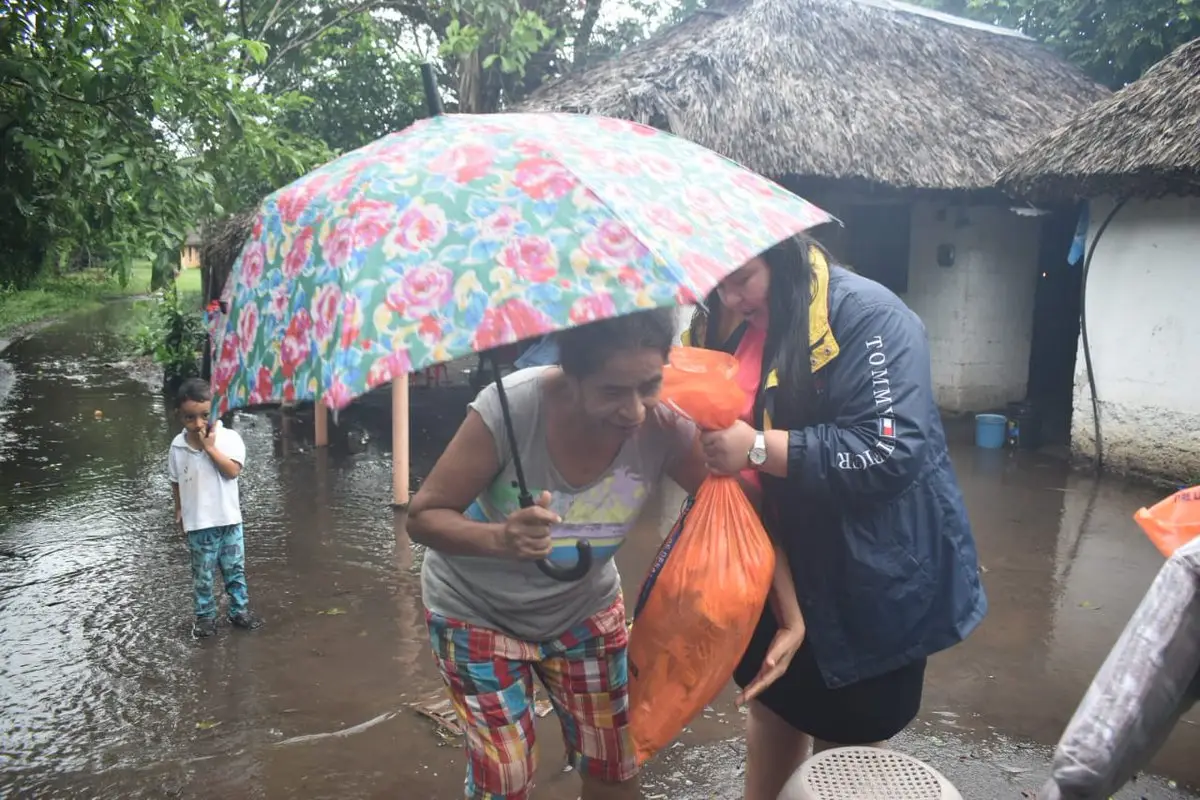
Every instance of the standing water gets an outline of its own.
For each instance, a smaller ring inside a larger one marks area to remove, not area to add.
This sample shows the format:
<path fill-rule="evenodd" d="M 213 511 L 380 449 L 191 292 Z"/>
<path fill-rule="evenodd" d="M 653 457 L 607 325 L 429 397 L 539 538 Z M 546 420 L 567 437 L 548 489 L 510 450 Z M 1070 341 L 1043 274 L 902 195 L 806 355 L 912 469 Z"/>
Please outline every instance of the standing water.
<path fill-rule="evenodd" d="M 249 451 L 242 482 L 251 602 L 268 624 L 252 634 L 222 626 L 213 640 L 190 639 L 190 577 L 185 543 L 174 524 L 164 456 L 178 426 L 156 390 L 131 377 L 112 329 L 126 309 L 114 305 L 18 342 L 0 356 L 0 797 L 75 797 L 452 798 L 460 796 L 463 765 L 457 743 L 445 744 L 409 705 L 437 697 L 441 687 L 425 642 L 419 587 L 419 549 L 411 546 L 390 506 L 391 458 L 374 443 L 389 441 L 385 402 L 357 405 L 334 448 L 311 449 L 311 420 L 273 413 L 235 417 Z M 1129 519 L 1133 509 L 1158 499 L 1159 492 L 1070 475 L 1060 464 L 1029 454 L 975 449 L 965 429 L 954 457 L 975 526 L 991 604 L 989 619 L 967 643 L 932 660 L 919 732 L 983 743 L 998 736 L 1052 745 L 1162 561 Z M 727 695 L 699 719 L 647 781 L 662 797 L 737 797 L 739 759 L 702 783 L 700 766 L 687 773 L 687 752 L 737 735 L 742 721 Z M 462 417 L 467 395 L 457 388 L 413 391 L 413 473 L 424 475 Z M 577 798 L 578 779 L 561 773 L 561 744 L 551 716 L 538 722 L 541 741 L 540 800 Z M 1182 782 L 1200 785 L 1195 715 L 1183 721 L 1154 766 Z M 660 540 L 648 529 L 621 552 L 627 595 L 633 593 Z M 1037 787 L 1045 775 L 1013 773 L 1014 790 Z"/>

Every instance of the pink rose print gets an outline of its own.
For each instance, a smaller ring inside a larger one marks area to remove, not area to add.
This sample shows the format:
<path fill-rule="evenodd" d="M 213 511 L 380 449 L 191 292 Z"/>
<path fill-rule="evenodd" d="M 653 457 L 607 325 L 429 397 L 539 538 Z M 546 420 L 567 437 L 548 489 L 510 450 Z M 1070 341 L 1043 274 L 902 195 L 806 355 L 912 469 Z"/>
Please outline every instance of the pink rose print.
<path fill-rule="evenodd" d="M 312 302 L 312 316 L 315 334 L 319 347 L 323 350 L 328 344 L 333 334 L 341 301 L 341 289 L 335 285 L 322 285 L 316 292 Z"/>
<path fill-rule="evenodd" d="M 599 117 L 595 119 L 599 128 L 617 134 L 632 134 L 649 137 L 657 135 L 658 131 L 656 129 L 641 124 L 626 120 L 606 117 Z"/>
<path fill-rule="evenodd" d="M 774 185 L 766 179 L 753 173 L 738 169 L 733 175 L 732 182 L 739 188 L 761 197 L 771 198 L 777 195 Z"/>
<path fill-rule="evenodd" d="M 296 183 L 284 189 L 280 195 L 277 204 L 279 213 L 284 222 L 288 224 L 295 224 L 311 202 L 318 194 L 329 178 L 323 174 Z"/>
<path fill-rule="evenodd" d="M 530 236 L 514 240 L 504 247 L 498 258 L 500 264 L 511 269 L 523 280 L 538 283 L 548 282 L 556 276 L 558 268 L 557 253 L 552 243 L 543 237 Z"/>
<path fill-rule="evenodd" d="M 498 307 L 487 309 L 473 337 L 472 346 L 477 351 L 485 350 L 544 334 L 553 329 L 552 321 L 544 314 L 523 300 L 513 299 L 505 302 Z"/>
<path fill-rule="evenodd" d="M 443 335 L 442 327 L 436 317 L 430 315 L 423 318 L 420 323 L 418 330 L 418 334 L 420 338 L 427 346 L 431 346 L 441 339 Z"/>
<path fill-rule="evenodd" d="M 283 393 L 283 399 L 285 403 L 293 403 L 296 399 L 297 395 L 294 383 L 290 379 L 284 382 Z"/>
<path fill-rule="evenodd" d="M 289 305 L 290 295 L 288 285 L 281 285 L 272 290 L 269 302 L 268 310 L 271 316 L 277 319 L 281 319 L 286 315 Z"/>
<path fill-rule="evenodd" d="M 641 157 L 641 166 L 644 173 L 656 179 L 664 181 L 676 181 L 682 177 L 682 171 L 678 163 L 673 160 L 655 153 L 649 153 Z"/>
<path fill-rule="evenodd" d="M 432 313 L 452 300 L 454 275 L 452 270 L 435 262 L 430 262 L 408 270 L 387 291 L 385 302 L 388 307 L 406 319 L 414 321 Z"/>
<path fill-rule="evenodd" d="M 350 204 L 350 212 L 354 220 L 354 238 L 355 246 L 361 249 L 372 247 L 392 229 L 396 221 L 396 208 L 394 204 L 376 200 L 360 200 Z"/>
<path fill-rule="evenodd" d="M 260 212 L 255 218 L 252 228 L 251 236 L 256 239 L 261 236 L 263 228 L 263 218 Z"/>
<path fill-rule="evenodd" d="M 652 224 L 670 233 L 691 236 L 694 232 L 694 226 L 687 218 L 671 207 L 660 204 L 648 206 L 646 213 L 646 219 Z"/>
<path fill-rule="evenodd" d="M 357 296 L 353 294 L 347 294 L 343 296 L 342 315 L 342 328 L 340 345 L 344 349 L 351 347 L 359 336 L 364 320 L 361 304 Z"/>
<path fill-rule="evenodd" d="M 407 349 L 392 352 L 375 362 L 368 371 L 367 384 L 369 388 L 375 388 L 395 379 L 406 375 L 412 371 L 410 358 Z"/>
<path fill-rule="evenodd" d="M 627 266 L 623 266 L 618 269 L 617 278 L 619 283 L 623 286 L 630 289 L 638 290 L 644 288 L 645 282 L 641 274 L 634 268 Z"/>
<path fill-rule="evenodd" d="M 688 251 L 682 254 L 680 261 L 692 282 L 703 287 L 715 286 L 734 269 L 742 265 L 740 263 L 732 267 L 706 255 Z"/>
<path fill-rule="evenodd" d="M 448 177 L 456 183 L 463 184 L 478 180 L 489 173 L 495 158 L 494 148 L 480 144 L 464 144 L 443 151 L 429 163 L 428 169 L 435 173 Z"/>
<path fill-rule="evenodd" d="M 353 399 L 353 395 L 348 386 L 339 377 L 334 377 L 329 387 L 323 395 L 322 402 L 331 409 L 338 410 L 342 409 L 349 405 Z"/>
<path fill-rule="evenodd" d="M 286 278 L 293 280 L 299 276 L 309 261 L 312 249 L 314 235 L 312 227 L 306 227 L 294 238 L 292 245 L 284 259 L 283 266 L 283 272 Z"/>
<path fill-rule="evenodd" d="M 480 239 L 495 241 L 505 241 L 514 234 L 517 224 L 523 219 L 514 207 L 502 207 L 486 218 L 480 224 Z"/>
<path fill-rule="evenodd" d="M 579 325 L 610 318 L 616 315 L 616 307 L 611 295 L 604 293 L 597 295 L 588 296 L 576 300 L 570 308 L 569 317 L 572 323 Z"/>
<path fill-rule="evenodd" d="M 420 252 L 434 247 L 446 236 L 447 224 L 445 213 L 440 206 L 415 202 L 408 206 L 400 216 L 391 237 L 391 242 L 400 249 L 412 253 Z"/>
<path fill-rule="evenodd" d="M 262 276 L 265 266 L 265 245 L 261 242 L 256 240 L 249 243 L 243 252 L 240 273 L 243 285 L 247 288 L 253 289 L 258 283 Z"/>
<path fill-rule="evenodd" d="M 781 240 L 798 232 L 804 227 L 803 222 L 791 213 L 781 212 L 769 205 L 764 205 L 759 211 L 758 217 L 763 229 L 773 238 Z"/>
<path fill-rule="evenodd" d="M 321 243 L 322 252 L 328 264 L 333 267 L 339 269 L 349 261 L 353 247 L 353 231 L 351 218 L 341 218 L 332 229 L 326 227 Z"/>
<path fill-rule="evenodd" d="M 726 208 L 720 197 L 706 187 L 691 186 L 685 189 L 683 196 L 683 201 L 686 207 L 693 213 L 703 217 L 714 218 L 722 215 Z"/>
<path fill-rule="evenodd" d="M 569 194 L 578 182 L 574 176 L 556 161 L 542 157 L 533 157 L 520 161 L 514 170 L 513 180 L 517 187 L 534 200 L 558 200 Z"/>
<path fill-rule="evenodd" d="M 260 367 L 257 372 L 254 385 L 251 391 L 249 400 L 250 404 L 264 404 L 272 399 L 273 391 L 272 371 L 265 367 Z"/>
<path fill-rule="evenodd" d="M 615 220 L 605 220 L 593 231 L 585 237 L 582 246 L 585 253 L 594 260 L 606 266 L 621 266 L 636 262 L 646 256 L 647 250 L 625 225 Z"/>
<path fill-rule="evenodd" d="M 301 309 L 292 319 L 288 327 L 281 345 L 280 355 L 282 363 L 281 372 L 285 377 L 290 379 L 294 377 L 297 371 L 307 360 L 311 351 L 311 343 L 309 337 L 309 332 L 311 328 L 311 322 L 307 310 Z"/>
<path fill-rule="evenodd" d="M 240 351 L 243 355 L 248 354 L 255 344 L 258 322 L 258 311 L 255 305 L 246 305 L 240 311 L 237 323 L 237 335 L 240 345 Z"/>
<path fill-rule="evenodd" d="M 221 342 L 220 350 L 213 368 L 213 383 L 220 390 L 226 389 L 229 385 L 238 368 L 238 351 L 237 335 L 227 331 Z"/>

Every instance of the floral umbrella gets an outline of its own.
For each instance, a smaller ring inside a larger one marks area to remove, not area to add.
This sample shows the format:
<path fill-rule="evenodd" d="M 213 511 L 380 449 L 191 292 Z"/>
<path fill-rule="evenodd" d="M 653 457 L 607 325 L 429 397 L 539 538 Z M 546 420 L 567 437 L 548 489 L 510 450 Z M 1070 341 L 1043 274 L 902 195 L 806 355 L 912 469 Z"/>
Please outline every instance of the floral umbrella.
<path fill-rule="evenodd" d="M 823 210 L 698 145 L 642 125 L 617 120 L 562 114 L 437 115 L 337 159 L 266 198 L 225 290 L 228 312 L 217 318 L 213 383 L 219 414 L 241 406 L 317 399 L 336 411 L 372 388 L 428 366 L 594 320 L 703 298 L 724 276 L 780 240 L 831 219 Z"/>

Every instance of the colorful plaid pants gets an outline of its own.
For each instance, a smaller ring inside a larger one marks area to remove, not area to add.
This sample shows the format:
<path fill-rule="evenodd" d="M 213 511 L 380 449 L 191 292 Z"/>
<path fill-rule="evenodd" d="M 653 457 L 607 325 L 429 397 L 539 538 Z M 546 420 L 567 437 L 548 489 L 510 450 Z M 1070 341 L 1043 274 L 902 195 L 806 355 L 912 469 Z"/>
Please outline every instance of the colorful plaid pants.
<path fill-rule="evenodd" d="M 637 763 L 628 725 L 628 676 L 626 664 L 627 633 L 623 602 L 620 597 L 609 607 L 551 642 L 533 643 L 428 612 L 426 617 L 435 656 L 465 734 L 468 763 L 464 794 L 468 800 L 526 800 L 532 791 L 536 766 L 534 719 L 534 675 L 545 685 L 561 726 L 571 762 L 581 773 L 609 783 L 630 780 L 637 774 Z"/>

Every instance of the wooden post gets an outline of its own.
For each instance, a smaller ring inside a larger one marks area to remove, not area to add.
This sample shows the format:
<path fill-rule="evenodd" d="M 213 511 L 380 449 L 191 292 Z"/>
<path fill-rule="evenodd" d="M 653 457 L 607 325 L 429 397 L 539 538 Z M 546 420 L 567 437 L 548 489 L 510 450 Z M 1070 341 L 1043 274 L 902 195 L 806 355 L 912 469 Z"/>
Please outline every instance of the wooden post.
<path fill-rule="evenodd" d="M 319 399 L 314 404 L 314 410 L 313 408 L 315 429 L 314 434 L 314 443 L 315 447 L 326 447 L 329 443 L 329 411 L 326 405 Z"/>
<path fill-rule="evenodd" d="M 409 396 L 409 383 L 407 374 L 393 378 L 391 387 L 392 397 L 392 443 L 393 465 L 393 505 L 398 506 L 407 506 L 410 500 L 409 487 L 410 483 L 409 460 L 410 451 Z"/>

